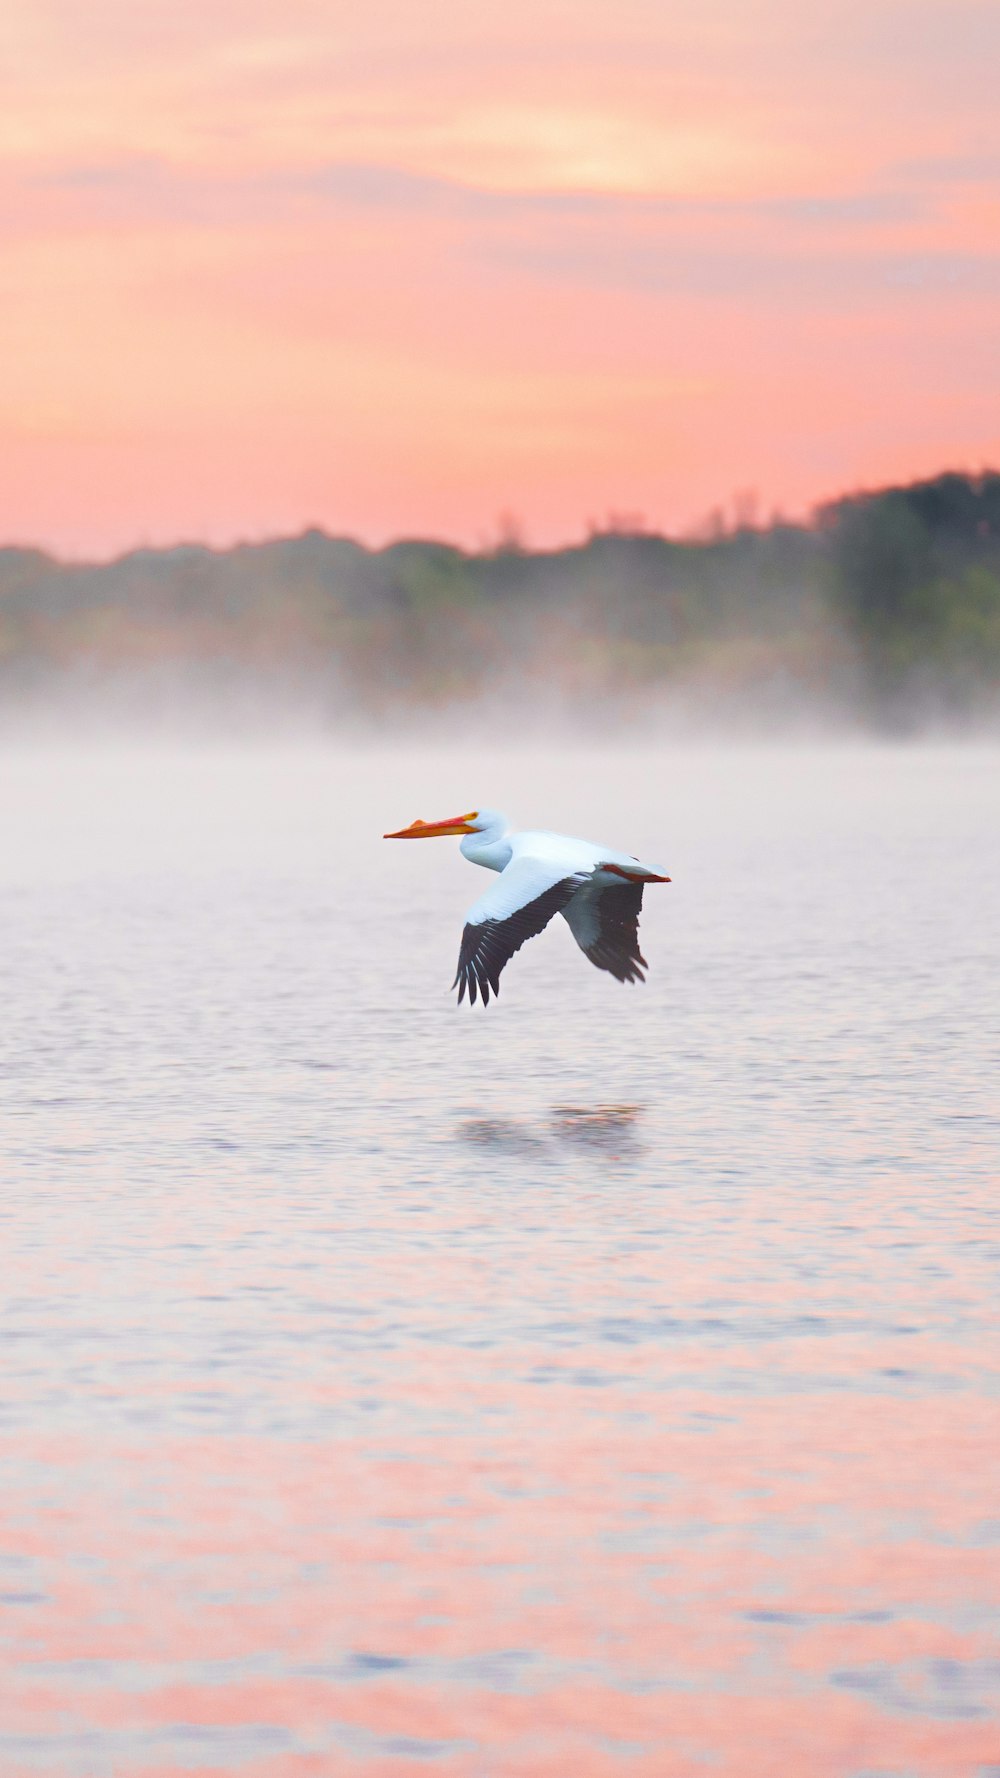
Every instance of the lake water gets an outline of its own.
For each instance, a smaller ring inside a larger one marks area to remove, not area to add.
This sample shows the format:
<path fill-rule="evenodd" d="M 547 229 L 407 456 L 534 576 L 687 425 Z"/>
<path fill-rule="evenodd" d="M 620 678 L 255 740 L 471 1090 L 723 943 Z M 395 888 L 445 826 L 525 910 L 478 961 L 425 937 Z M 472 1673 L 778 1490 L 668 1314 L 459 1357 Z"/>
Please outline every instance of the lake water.
<path fill-rule="evenodd" d="M 2 1320 L 0 1324 L 0 1773 L 122 1778 L 220 1772 L 241 1777 L 666 1778 L 962 1778 L 1000 1775 L 1000 752 L 976 749 L 473 749 L 459 745 L 378 751 L 16 752 L 0 758 Z M 646 987 L 623 988 L 585 963 L 561 920 L 515 958 L 487 1011 L 449 997 L 464 912 L 487 881 L 448 841 L 390 847 L 382 831 L 480 804 L 642 854 L 674 878 L 645 896 Z"/>

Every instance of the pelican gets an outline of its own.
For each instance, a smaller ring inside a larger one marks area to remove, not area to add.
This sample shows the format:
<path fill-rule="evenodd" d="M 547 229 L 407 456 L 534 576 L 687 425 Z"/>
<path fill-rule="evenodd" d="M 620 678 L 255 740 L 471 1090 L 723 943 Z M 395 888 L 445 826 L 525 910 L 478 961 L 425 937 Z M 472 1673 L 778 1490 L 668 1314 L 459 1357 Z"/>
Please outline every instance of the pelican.
<path fill-rule="evenodd" d="M 486 808 L 441 821 L 414 820 L 409 827 L 382 836 L 387 839 L 421 839 L 462 835 L 460 850 L 466 859 L 500 875 L 467 912 L 455 980 L 460 1004 L 467 990 L 472 1004 L 480 993 L 484 1006 L 498 993 L 500 974 L 515 952 L 530 938 L 541 932 L 557 912 L 563 915 L 586 958 L 621 982 L 643 981 L 646 964 L 638 945 L 638 924 L 644 885 L 671 881 L 632 856 L 602 846 L 545 831 L 508 834 L 508 818 Z"/>

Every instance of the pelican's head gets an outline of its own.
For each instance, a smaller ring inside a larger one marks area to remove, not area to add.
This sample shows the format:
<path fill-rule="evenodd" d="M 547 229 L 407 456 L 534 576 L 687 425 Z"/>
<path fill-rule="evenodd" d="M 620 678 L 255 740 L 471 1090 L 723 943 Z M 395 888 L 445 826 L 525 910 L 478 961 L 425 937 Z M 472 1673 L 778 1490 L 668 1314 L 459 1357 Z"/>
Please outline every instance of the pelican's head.
<path fill-rule="evenodd" d="M 506 818 L 492 810 L 478 810 L 443 820 L 428 822 L 418 819 L 402 830 L 384 834 L 383 838 L 408 839 L 453 836 L 463 836 L 498 829 L 502 833 L 507 827 Z"/>

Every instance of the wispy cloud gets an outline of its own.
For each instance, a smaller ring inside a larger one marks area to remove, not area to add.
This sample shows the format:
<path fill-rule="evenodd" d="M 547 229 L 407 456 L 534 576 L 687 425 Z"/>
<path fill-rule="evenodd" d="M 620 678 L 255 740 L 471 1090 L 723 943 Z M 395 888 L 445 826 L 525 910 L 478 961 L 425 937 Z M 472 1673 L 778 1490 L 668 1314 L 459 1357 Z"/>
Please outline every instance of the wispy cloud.
<path fill-rule="evenodd" d="M 116 160 L 33 166 L 22 171 L 19 182 L 30 191 L 79 195 L 80 204 L 109 202 L 133 208 L 139 215 L 174 213 L 214 220 L 227 205 L 235 212 L 272 211 L 283 202 L 309 198 L 337 207 L 405 216 L 431 215 L 470 225 L 534 218 L 655 221 L 690 218 L 762 220 L 810 229 L 848 226 L 880 228 L 913 222 L 928 214 L 933 200 L 910 185 L 814 193 L 774 193 L 744 198 L 663 196 L 640 192 L 552 188 L 498 188 L 415 171 L 388 163 L 346 161 L 268 168 L 260 172 L 208 173 L 152 156 L 125 156 Z"/>
<path fill-rule="evenodd" d="M 920 185 L 959 184 L 996 186 L 1000 202 L 1000 149 L 994 152 L 955 154 L 944 154 L 929 158 L 920 158 L 902 162 L 896 170 L 899 178 Z"/>
<path fill-rule="evenodd" d="M 850 224 L 878 226 L 913 220 L 926 209 L 926 202 L 911 189 L 881 189 L 736 198 L 657 196 L 642 192 L 551 189 L 547 190 L 503 190 L 418 174 L 390 165 L 336 162 L 317 171 L 287 175 L 290 182 L 340 202 L 365 207 L 408 211 L 421 210 L 478 220 L 515 215 L 678 217 L 762 217 L 807 225 Z"/>

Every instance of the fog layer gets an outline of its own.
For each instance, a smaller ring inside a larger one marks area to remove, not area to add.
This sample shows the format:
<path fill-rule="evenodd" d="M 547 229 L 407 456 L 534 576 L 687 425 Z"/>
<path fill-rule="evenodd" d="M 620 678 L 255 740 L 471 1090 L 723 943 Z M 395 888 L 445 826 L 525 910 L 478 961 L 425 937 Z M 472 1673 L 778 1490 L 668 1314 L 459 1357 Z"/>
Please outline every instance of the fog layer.
<path fill-rule="evenodd" d="M 582 723 L 592 731 L 653 722 L 710 732 L 749 722 L 767 728 L 850 723 L 888 732 L 995 724 L 1000 710 L 1000 474 L 959 475 L 845 499 L 820 511 L 810 525 L 726 528 L 720 518 L 699 537 L 676 540 L 625 527 L 593 533 L 584 543 L 555 552 L 530 553 L 511 532 L 501 547 L 476 555 L 433 541 L 403 541 L 377 552 L 321 532 L 218 552 L 197 545 L 134 552 L 108 564 L 67 564 L 32 549 L 0 549 L 0 695 L 6 728 L 96 721 L 184 729 L 374 728 L 447 722 L 471 706 L 527 728 Z"/>

